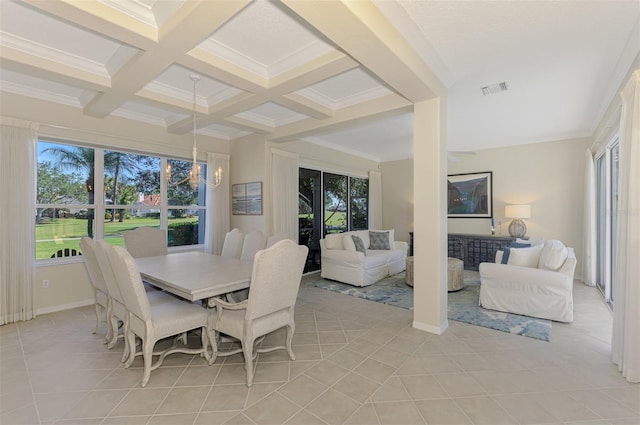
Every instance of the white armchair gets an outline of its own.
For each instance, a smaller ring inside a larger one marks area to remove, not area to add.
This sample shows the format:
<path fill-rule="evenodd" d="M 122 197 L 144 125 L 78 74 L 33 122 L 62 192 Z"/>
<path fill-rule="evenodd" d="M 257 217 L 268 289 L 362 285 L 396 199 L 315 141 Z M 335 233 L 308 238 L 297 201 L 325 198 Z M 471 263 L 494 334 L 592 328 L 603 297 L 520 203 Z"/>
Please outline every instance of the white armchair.
<path fill-rule="evenodd" d="M 543 248 L 529 248 L 511 249 L 511 256 L 515 252 L 519 258 L 506 264 L 501 264 L 503 252 L 499 250 L 496 256 L 496 263 L 481 263 L 479 267 L 481 282 L 479 303 L 484 308 L 564 322 L 573 322 L 573 299 L 572 294 L 576 257 L 573 248 L 565 247 L 558 241 L 547 241 Z M 519 261 L 524 261 L 528 266 L 520 265 Z M 557 254 L 564 251 L 567 254 Z"/>

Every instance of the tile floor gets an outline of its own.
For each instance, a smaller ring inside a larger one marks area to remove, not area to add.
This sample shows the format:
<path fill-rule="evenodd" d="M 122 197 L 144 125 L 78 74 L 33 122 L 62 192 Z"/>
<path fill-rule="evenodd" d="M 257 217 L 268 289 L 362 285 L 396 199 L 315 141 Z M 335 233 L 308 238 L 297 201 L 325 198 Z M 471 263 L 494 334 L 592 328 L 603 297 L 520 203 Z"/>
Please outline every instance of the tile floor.
<path fill-rule="evenodd" d="M 550 343 L 451 321 L 444 335 L 433 335 L 412 329 L 412 312 L 314 288 L 301 287 L 296 316 L 295 352 L 298 360 L 290 362 L 282 350 L 259 356 L 253 388 L 244 386 L 245 374 L 240 356 L 224 358 L 209 367 L 201 357 L 177 354 L 169 357 L 161 368 L 153 372 L 148 386 L 140 389 L 141 363 L 138 359 L 130 370 L 120 366 L 121 344 L 108 351 L 103 343 L 104 326 L 96 336 L 91 334 L 94 316 L 90 307 L 43 315 L 32 321 L 0 327 L 0 424 L 26 424 L 432 424 L 640 424 L 640 386 L 627 383 L 609 361 L 611 315 L 594 289 L 575 283 L 576 319 L 572 324 L 554 323 Z M 264 344 L 278 343 L 284 335 L 280 332 L 265 339 Z"/>

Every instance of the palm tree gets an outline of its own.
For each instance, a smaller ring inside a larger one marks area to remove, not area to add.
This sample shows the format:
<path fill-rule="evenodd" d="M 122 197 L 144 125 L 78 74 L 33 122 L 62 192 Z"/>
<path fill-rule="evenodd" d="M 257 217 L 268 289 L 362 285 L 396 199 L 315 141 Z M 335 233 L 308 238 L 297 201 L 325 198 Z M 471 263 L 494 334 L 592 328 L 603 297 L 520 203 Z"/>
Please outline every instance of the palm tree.
<path fill-rule="evenodd" d="M 72 171 L 79 172 L 87 176 L 85 184 L 88 194 L 88 204 L 94 204 L 94 184 L 95 156 L 94 149 L 74 146 L 54 146 L 43 150 L 50 154 L 57 162 L 58 167 Z M 93 232 L 94 210 L 89 208 L 87 215 L 87 235 L 93 239 Z"/>
<path fill-rule="evenodd" d="M 105 155 L 105 169 L 113 173 L 113 184 L 111 196 L 113 204 L 116 205 L 118 201 L 118 182 L 121 175 L 126 173 L 133 169 L 138 168 L 136 159 L 137 155 L 119 152 L 107 152 Z M 111 222 L 115 222 L 116 209 L 113 209 L 111 217 Z M 123 222 L 124 214 L 120 214 L 119 222 Z"/>

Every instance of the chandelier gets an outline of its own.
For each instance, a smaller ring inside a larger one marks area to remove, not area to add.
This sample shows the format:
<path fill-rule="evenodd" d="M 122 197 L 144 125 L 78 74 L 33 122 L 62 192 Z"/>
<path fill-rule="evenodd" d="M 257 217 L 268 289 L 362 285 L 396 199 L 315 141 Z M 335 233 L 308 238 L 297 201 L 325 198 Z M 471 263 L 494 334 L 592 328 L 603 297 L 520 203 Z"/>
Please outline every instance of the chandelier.
<path fill-rule="evenodd" d="M 193 137 L 192 160 L 191 170 L 187 176 L 176 181 L 172 181 L 172 174 L 171 165 L 167 164 L 165 175 L 166 181 L 168 185 L 175 186 L 180 185 L 188 181 L 190 186 L 194 190 L 196 190 L 201 182 L 210 187 L 214 188 L 220 185 L 222 181 L 222 169 L 220 168 L 214 171 L 213 181 L 210 181 L 204 178 L 201 174 L 200 165 L 197 164 L 196 115 L 196 83 L 200 80 L 200 76 L 191 73 L 190 78 L 193 83 L 193 109 L 192 113 L 193 129 L 192 135 Z"/>

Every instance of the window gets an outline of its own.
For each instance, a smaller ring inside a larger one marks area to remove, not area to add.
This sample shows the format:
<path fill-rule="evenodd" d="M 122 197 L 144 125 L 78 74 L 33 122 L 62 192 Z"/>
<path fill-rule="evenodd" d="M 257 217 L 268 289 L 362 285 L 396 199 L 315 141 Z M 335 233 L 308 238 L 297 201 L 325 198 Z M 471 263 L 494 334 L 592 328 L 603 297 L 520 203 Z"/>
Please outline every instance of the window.
<path fill-rule="evenodd" d="M 614 268 L 616 253 L 617 210 L 618 202 L 619 145 L 617 137 L 596 160 L 596 242 L 597 246 L 596 273 L 596 284 L 603 294 L 606 301 L 613 308 L 613 298 Z"/>
<path fill-rule="evenodd" d="M 205 188 L 202 184 L 193 191 L 187 182 L 175 186 L 165 184 L 163 171 L 168 163 L 172 166 L 175 176 L 179 176 L 192 165 L 189 161 L 135 153 L 84 147 L 46 141 L 40 141 L 38 145 L 38 166 L 36 212 L 36 259 L 49 258 L 59 250 L 79 250 L 79 239 L 84 236 L 97 237 L 115 245 L 124 245 L 123 232 L 144 226 L 167 228 L 169 246 L 192 245 L 202 243 L 204 235 L 205 213 Z M 207 166 L 202 165 L 204 174 Z"/>
<path fill-rule="evenodd" d="M 329 233 L 337 233 L 368 228 L 368 179 L 348 176 L 308 169 L 299 168 L 299 243 L 309 247 L 309 258 L 305 267 L 305 272 L 314 271 L 320 269 L 320 255 L 319 240 Z"/>

